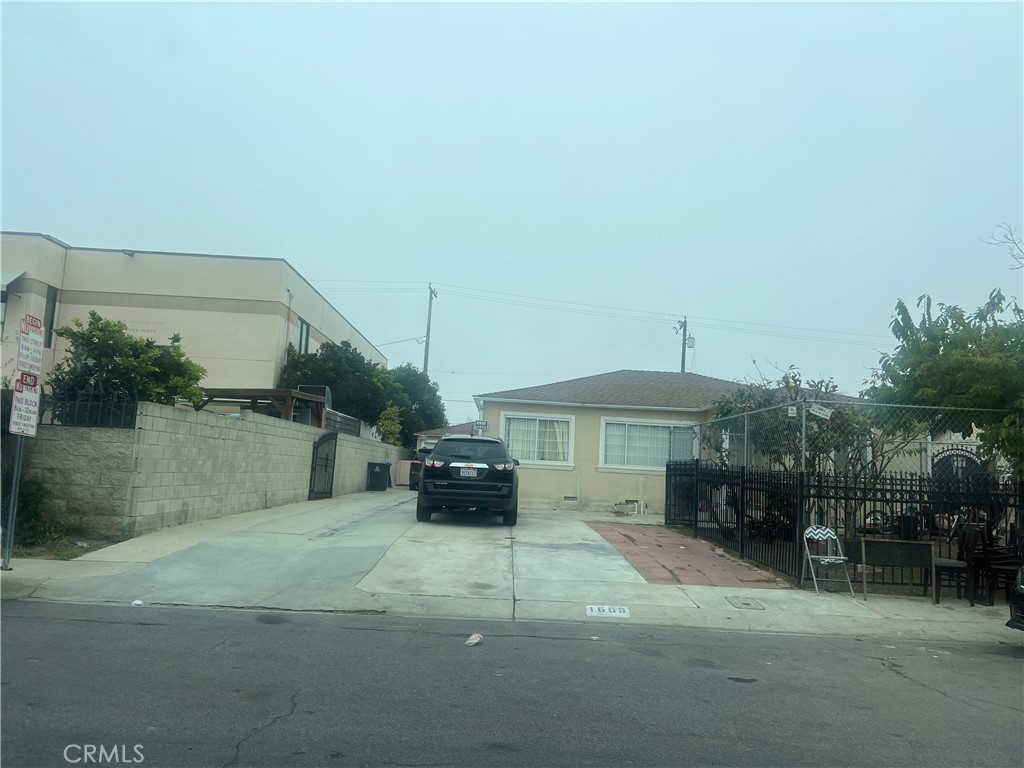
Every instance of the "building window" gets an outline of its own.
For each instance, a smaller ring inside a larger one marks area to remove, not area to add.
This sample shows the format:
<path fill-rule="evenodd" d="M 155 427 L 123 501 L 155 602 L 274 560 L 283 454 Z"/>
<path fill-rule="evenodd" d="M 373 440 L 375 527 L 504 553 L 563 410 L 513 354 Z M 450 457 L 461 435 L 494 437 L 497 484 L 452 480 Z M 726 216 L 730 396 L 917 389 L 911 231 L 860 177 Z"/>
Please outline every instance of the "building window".
<path fill-rule="evenodd" d="M 44 318 L 45 348 L 52 348 L 54 326 L 58 294 L 58 288 L 51 286 L 47 286 L 47 291 Z"/>
<path fill-rule="evenodd" d="M 653 468 L 664 469 L 669 458 L 670 442 L 673 424 L 637 423 L 602 419 L 602 465 L 616 467 Z"/>
<path fill-rule="evenodd" d="M 508 415 L 502 414 L 502 435 L 508 447 L 511 456 L 524 462 L 538 462 L 567 465 L 572 463 L 573 418 L 568 416 L 541 416 L 525 414 Z"/>
<path fill-rule="evenodd" d="M 298 341 L 297 346 L 299 354 L 306 354 L 309 350 L 309 345 L 310 325 L 301 318 L 298 318 Z"/>

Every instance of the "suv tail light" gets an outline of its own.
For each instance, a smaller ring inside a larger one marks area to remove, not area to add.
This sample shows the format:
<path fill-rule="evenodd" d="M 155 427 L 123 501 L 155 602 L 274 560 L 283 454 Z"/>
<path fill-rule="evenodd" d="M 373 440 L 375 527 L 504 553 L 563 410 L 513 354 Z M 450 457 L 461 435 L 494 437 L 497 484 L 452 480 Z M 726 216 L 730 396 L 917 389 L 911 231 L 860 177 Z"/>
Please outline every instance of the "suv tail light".
<path fill-rule="evenodd" d="M 494 469 L 498 471 L 509 471 L 514 470 L 515 464 L 511 462 L 505 463 L 497 463 L 493 464 Z"/>
<path fill-rule="evenodd" d="M 425 463 L 426 467 L 434 469 L 439 469 L 445 466 L 446 462 L 440 459 L 426 458 Z"/>

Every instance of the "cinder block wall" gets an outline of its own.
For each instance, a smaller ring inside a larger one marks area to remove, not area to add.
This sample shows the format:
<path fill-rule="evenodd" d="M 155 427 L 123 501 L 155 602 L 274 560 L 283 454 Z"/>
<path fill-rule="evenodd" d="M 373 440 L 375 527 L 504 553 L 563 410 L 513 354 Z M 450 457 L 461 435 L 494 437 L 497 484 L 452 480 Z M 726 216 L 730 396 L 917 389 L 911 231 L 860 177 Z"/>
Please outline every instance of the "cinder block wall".
<path fill-rule="evenodd" d="M 391 478 L 395 481 L 398 461 L 410 458 L 412 454 L 410 450 L 377 441 L 340 434 L 338 436 L 333 492 L 334 496 L 367 490 L 367 464 L 373 462 L 392 462 Z"/>
<path fill-rule="evenodd" d="M 73 530 L 86 537 L 102 539 L 123 539 L 133 535 L 126 527 L 126 515 L 136 433 L 131 430 L 50 426 L 41 426 L 35 437 L 25 439 L 25 451 L 23 461 L 23 477 L 37 479 L 45 485 L 48 493 L 47 510 L 55 520 L 68 524 Z M 13 460 L 15 441 L 14 436 L 5 436 L 3 446 L 5 457 Z"/>
<path fill-rule="evenodd" d="M 27 439 L 23 474 L 43 481 L 49 492 L 49 512 L 84 536 L 117 541 L 172 526 L 307 500 L 313 444 L 323 433 L 316 428 L 244 411 L 239 419 L 185 409 L 140 402 L 135 430 L 40 426 L 37 437 Z M 367 462 L 393 462 L 392 478 L 399 460 L 409 458 L 411 451 L 368 439 L 338 434 L 333 495 L 366 491 Z M 13 459 L 14 439 L 5 435 L 3 446 L 4 461 Z"/>
<path fill-rule="evenodd" d="M 148 403 L 140 403 L 136 433 L 137 447 L 127 512 L 126 530 L 129 535 L 138 535 L 162 528 L 307 500 L 313 442 L 322 434 L 320 429 L 244 411 L 238 419 Z"/>

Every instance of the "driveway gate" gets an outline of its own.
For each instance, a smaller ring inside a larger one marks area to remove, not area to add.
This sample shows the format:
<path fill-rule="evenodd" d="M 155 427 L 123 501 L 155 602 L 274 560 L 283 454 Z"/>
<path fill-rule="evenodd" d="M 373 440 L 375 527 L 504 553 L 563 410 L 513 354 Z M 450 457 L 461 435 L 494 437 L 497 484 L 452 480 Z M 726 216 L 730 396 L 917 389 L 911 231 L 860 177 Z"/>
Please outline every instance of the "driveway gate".
<path fill-rule="evenodd" d="M 336 451 L 337 433 L 332 432 L 324 435 L 314 443 L 310 476 L 309 494 L 308 499 L 313 500 L 331 498 L 333 494 L 333 485 Z"/>

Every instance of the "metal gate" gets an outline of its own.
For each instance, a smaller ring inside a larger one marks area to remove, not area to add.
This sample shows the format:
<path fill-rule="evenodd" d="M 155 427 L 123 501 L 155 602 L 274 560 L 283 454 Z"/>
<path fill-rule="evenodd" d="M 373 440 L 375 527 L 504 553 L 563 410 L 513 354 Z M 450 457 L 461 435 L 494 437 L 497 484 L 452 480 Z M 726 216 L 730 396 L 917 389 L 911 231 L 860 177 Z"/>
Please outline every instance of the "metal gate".
<path fill-rule="evenodd" d="M 308 500 L 331 498 L 333 494 L 333 485 L 337 437 L 337 433 L 332 432 L 324 435 L 313 444 L 313 450 L 310 474 L 309 493 Z"/>

